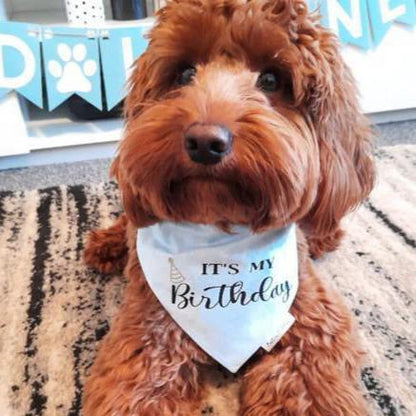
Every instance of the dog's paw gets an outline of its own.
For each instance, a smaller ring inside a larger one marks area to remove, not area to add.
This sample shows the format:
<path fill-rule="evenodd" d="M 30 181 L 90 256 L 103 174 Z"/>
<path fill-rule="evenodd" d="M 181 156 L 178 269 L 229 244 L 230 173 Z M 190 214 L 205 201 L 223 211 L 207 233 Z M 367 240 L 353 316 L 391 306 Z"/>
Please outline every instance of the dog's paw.
<path fill-rule="evenodd" d="M 123 382 L 112 380 L 108 385 L 100 385 L 100 390 L 92 388 L 88 385 L 87 396 L 84 400 L 83 413 L 84 416 L 130 416 L 134 415 L 147 416 L 200 416 L 200 401 L 186 400 L 178 394 L 171 394 L 155 387 L 154 392 L 148 385 L 144 386 L 136 385 L 133 381 Z"/>
<path fill-rule="evenodd" d="M 84 251 L 84 260 L 87 265 L 103 273 L 111 273 L 123 270 L 123 269 L 126 264 L 128 251 L 125 233 L 125 227 L 124 220 L 120 219 L 117 225 L 108 229 L 96 230 L 93 231 L 88 235 Z"/>
<path fill-rule="evenodd" d="M 143 416 L 154 416 L 158 415 L 163 416 L 200 416 L 200 402 L 185 401 L 177 397 L 171 397 L 167 396 L 167 397 L 160 398 L 152 404 L 147 403 L 143 408 L 135 409 L 138 415 Z"/>

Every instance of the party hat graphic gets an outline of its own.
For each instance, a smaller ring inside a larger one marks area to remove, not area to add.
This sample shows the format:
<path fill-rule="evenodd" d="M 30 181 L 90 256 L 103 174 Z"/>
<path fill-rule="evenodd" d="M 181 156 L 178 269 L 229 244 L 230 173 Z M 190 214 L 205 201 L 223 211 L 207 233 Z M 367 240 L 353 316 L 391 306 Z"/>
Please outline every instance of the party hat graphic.
<path fill-rule="evenodd" d="M 182 283 L 185 279 L 181 272 L 179 270 L 174 263 L 173 258 L 169 258 L 170 268 L 170 279 L 172 283 L 177 284 Z"/>

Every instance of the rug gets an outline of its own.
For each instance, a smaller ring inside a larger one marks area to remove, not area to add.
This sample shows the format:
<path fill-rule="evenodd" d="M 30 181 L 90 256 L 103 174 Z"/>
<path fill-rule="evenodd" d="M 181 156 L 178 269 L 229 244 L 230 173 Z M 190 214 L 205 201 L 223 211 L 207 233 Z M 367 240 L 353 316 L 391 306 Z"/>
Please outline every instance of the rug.
<path fill-rule="evenodd" d="M 82 386 L 99 343 L 108 330 L 121 298 L 123 280 L 121 276 L 106 277 L 86 269 L 81 260 L 83 241 L 88 230 L 109 225 L 120 211 L 115 184 L 107 183 L 89 186 L 60 186 L 36 191 L 0 193 L 0 415 L 5 416 L 80 416 Z M 362 389 L 367 399 L 370 415 L 416 416 L 416 145 L 402 145 L 377 150 L 377 159 L 379 175 L 377 187 L 365 204 L 344 222 L 349 234 L 339 250 L 316 263 L 320 275 L 342 293 L 358 324 L 361 340 L 368 354 L 362 370 Z M 204 401 L 201 414 L 213 416 L 238 416 L 238 381 L 219 368 L 206 376 Z"/>

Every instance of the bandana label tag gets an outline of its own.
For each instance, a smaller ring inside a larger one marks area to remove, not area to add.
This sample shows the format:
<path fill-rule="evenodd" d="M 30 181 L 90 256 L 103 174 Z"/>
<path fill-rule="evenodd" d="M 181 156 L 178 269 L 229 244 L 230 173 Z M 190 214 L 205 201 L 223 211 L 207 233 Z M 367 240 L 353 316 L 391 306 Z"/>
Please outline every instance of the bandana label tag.
<path fill-rule="evenodd" d="M 276 335 L 272 336 L 269 341 L 262 345 L 263 349 L 265 349 L 269 353 L 280 340 L 287 331 L 288 331 L 295 321 L 295 318 L 289 313 L 287 313 L 286 317 L 281 319 L 281 323 L 279 319 L 280 324 L 278 328 L 276 328 Z"/>

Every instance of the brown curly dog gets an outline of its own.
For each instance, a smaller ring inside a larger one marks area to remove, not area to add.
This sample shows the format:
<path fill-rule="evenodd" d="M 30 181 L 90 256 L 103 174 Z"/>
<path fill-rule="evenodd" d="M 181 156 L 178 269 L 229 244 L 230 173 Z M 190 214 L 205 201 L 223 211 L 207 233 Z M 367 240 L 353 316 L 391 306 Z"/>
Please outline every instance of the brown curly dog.
<path fill-rule="evenodd" d="M 186 335 L 157 300 L 143 275 L 136 253 L 136 230 L 162 221 L 213 224 L 225 231 L 233 224 L 245 225 L 257 233 L 294 223 L 298 225 L 299 289 L 291 309 L 296 322 L 269 354 L 258 351 L 240 371 L 242 382 L 240 414 L 244 416 L 363 416 L 367 412 L 358 385 L 360 351 L 352 331 L 350 315 L 340 298 L 324 285 L 314 272 L 310 254 L 315 257 L 336 248 L 342 235 L 340 222 L 344 215 L 359 204 L 372 189 L 374 176 L 369 128 L 358 108 L 355 87 L 350 72 L 343 62 L 334 36 L 319 25 L 317 16 L 309 14 L 304 0 L 175 0 L 158 12 L 156 23 L 149 35 L 149 46 L 136 63 L 126 103 L 126 130 L 111 171 L 119 183 L 125 212 L 111 229 L 91 232 L 85 253 L 86 263 L 107 273 L 123 266 L 128 281 L 122 306 L 101 346 L 84 389 L 83 411 L 85 416 L 189 416 L 195 414 L 201 396 L 200 367 L 214 361 Z"/>

